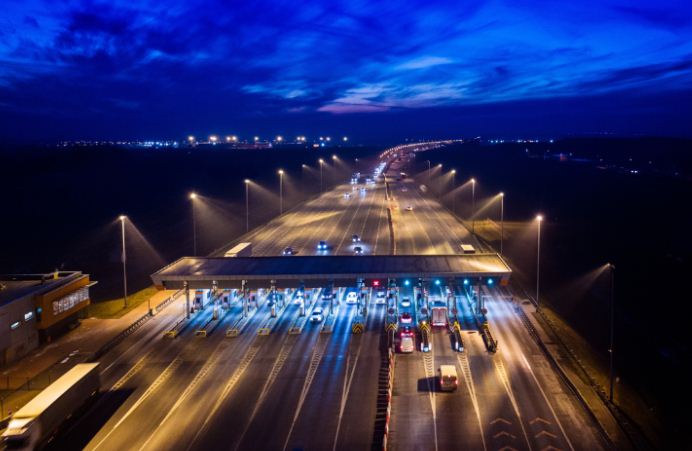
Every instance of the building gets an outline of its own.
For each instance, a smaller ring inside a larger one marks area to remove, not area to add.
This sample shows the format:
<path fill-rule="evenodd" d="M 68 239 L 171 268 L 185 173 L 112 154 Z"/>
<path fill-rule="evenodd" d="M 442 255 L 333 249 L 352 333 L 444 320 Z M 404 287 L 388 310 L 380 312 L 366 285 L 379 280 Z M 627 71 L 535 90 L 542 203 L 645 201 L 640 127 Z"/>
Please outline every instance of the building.
<path fill-rule="evenodd" d="M 40 341 L 48 341 L 72 324 L 76 322 L 78 313 L 90 304 L 89 287 L 93 285 L 88 275 L 77 271 L 57 271 L 52 273 L 40 274 L 0 275 L 0 365 L 4 365 L 19 359 L 38 346 Z"/>

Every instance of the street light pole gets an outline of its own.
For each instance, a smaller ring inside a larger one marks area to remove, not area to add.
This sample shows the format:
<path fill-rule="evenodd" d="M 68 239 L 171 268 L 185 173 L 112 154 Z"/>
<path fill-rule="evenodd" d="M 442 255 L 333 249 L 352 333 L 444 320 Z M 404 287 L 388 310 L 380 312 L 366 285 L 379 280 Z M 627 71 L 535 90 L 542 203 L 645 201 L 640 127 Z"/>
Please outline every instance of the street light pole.
<path fill-rule="evenodd" d="M 193 256 L 197 256 L 197 243 L 196 218 L 195 199 L 197 198 L 197 194 L 193 192 L 190 194 L 190 198 L 192 202 L 192 208 L 193 230 Z"/>
<path fill-rule="evenodd" d="M 324 160 L 320 158 L 319 160 L 320 168 L 320 193 L 324 192 L 323 191 L 323 168 Z"/>
<path fill-rule="evenodd" d="M 456 185 L 455 178 L 456 171 L 454 168 L 451 172 L 452 176 L 452 188 L 453 206 L 452 211 L 455 216 L 456 216 L 456 207 L 455 209 L 456 204 L 455 199 L 456 199 L 455 186 Z"/>
<path fill-rule="evenodd" d="M 501 207 L 500 218 L 501 224 L 500 243 L 500 254 L 502 257 L 503 253 L 503 248 L 504 226 L 504 192 L 500 192 L 501 202 Z"/>
<path fill-rule="evenodd" d="M 537 233 L 537 263 L 536 286 L 536 306 L 538 310 L 539 304 L 540 270 L 540 255 L 541 233 L 541 224 L 543 219 L 543 215 L 539 215 L 535 218 L 538 224 Z"/>
<path fill-rule="evenodd" d="M 610 402 L 612 403 L 614 399 L 614 338 L 614 321 L 615 305 L 614 278 L 615 266 L 610 263 L 608 264 L 610 271 L 610 346 L 610 364 L 609 373 L 610 377 L 609 398 Z"/>
<path fill-rule="evenodd" d="M 471 216 L 472 224 L 472 234 L 475 234 L 475 190 L 476 182 L 475 178 L 471 178 L 472 188 L 472 212 Z"/>
<path fill-rule="evenodd" d="M 127 281 L 126 258 L 126 251 L 125 228 L 125 220 L 128 218 L 124 215 L 121 215 L 119 218 L 121 222 L 121 231 L 122 249 L 122 253 L 121 257 L 123 268 L 123 281 L 124 303 L 124 308 L 128 308 L 127 289 Z"/>
<path fill-rule="evenodd" d="M 283 178 L 284 172 L 281 168 L 278 172 L 278 173 L 280 177 L 280 214 L 284 213 L 283 212 Z"/>
<path fill-rule="evenodd" d="M 244 181 L 245 185 L 245 193 L 246 215 L 246 234 L 249 230 L 249 185 L 250 181 L 249 179 L 245 179 Z"/>
<path fill-rule="evenodd" d="M 428 188 L 431 188 L 430 183 L 431 185 L 431 162 L 430 160 L 426 160 L 426 161 L 428 165 Z"/>

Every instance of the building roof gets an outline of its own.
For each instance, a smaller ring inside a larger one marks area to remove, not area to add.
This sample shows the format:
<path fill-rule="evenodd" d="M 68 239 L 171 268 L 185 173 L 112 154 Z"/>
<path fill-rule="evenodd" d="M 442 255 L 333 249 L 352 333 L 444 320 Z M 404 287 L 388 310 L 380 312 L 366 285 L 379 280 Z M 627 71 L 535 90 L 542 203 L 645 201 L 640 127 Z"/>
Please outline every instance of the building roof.
<path fill-rule="evenodd" d="M 278 286 L 286 287 L 297 286 L 300 281 L 321 283 L 332 279 L 335 284 L 353 284 L 357 278 L 369 279 L 382 278 L 437 278 L 454 279 L 470 277 L 496 277 L 507 281 L 512 271 L 498 254 L 481 254 L 451 255 L 403 255 L 339 256 L 243 257 L 215 258 L 183 257 L 158 271 L 151 276 L 156 286 L 175 288 L 182 286 L 183 282 L 188 282 L 191 287 L 210 286 L 213 280 L 221 286 L 230 287 L 239 286 L 241 280 L 246 280 L 253 286 L 268 286 L 273 279 Z"/>
<path fill-rule="evenodd" d="M 83 275 L 80 271 L 59 271 L 59 272 L 44 274 L 18 274 L 0 275 L 0 307 L 29 295 L 34 295 L 47 292 L 59 287 Z"/>

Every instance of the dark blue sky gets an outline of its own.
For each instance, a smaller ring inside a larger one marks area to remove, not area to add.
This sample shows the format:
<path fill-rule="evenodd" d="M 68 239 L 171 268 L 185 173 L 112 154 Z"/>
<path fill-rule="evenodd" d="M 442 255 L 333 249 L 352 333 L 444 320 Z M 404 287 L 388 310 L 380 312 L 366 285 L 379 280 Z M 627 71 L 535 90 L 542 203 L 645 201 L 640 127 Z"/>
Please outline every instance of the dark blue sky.
<path fill-rule="evenodd" d="M 69 139 L 179 138 L 188 134 L 287 135 L 345 134 L 366 142 L 425 137 L 468 136 L 472 134 L 538 136 L 590 133 L 692 135 L 692 1 L 589 0 L 564 2 L 548 1 L 315 1 L 113 1 L 5 0 L 0 18 L 0 137 L 17 141 Z"/>

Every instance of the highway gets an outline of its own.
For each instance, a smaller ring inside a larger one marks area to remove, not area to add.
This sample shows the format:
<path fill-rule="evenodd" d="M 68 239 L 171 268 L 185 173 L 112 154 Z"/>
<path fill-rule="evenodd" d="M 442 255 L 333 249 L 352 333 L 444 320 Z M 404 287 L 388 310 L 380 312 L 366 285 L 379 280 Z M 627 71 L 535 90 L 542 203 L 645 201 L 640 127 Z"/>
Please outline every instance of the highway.
<path fill-rule="evenodd" d="M 174 339 L 163 337 L 185 314 L 183 301 L 177 300 L 101 358 L 103 395 L 49 444 L 49 449 L 131 450 L 154 449 L 267 449 L 366 450 L 382 439 L 377 421 L 378 381 L 384 350 L 385 305 L 376 304 L 374 290 L 369 290 L 364 333 L 353 334 L 350 327 L 359 307 L 344 301 L 349 287 L 334 287 L 337 302 L 333 316 L 316 323 L 307 322 L 299 335 L 287 333 L 299 322 L 299 305 L 292 302 L 293 293 L 285 293 L 286 309 L 275 306 L 279 315 L 268 335 L 257 334 L 272 316 L 267 291 L 255 293 L 260 307 L 251 310 L 247 326 L 233 339 L 225 333 L 242 315 L 241 303 L 236 299 L 213 320 L 205 338 L 194 333 L 212 318 L 212 303 L 194 314 Z M 514 310 L 510 288 L 483 288 L 490 326 L 499 343 L 498 353 L 488 353 L 461 287 L 448 287 L 454 298 L 466 351 L 454 352 L 447 329 L 433 329 L 431 351 L 396 355 L 388 449 L 480 449 L 484 450 L 603 449 L 607 447 L 587 413 L 554 372 Z M 290 211 L 240 238 L 253 243 L 253 255 L 277 256 L 289 245 L 300 255 L 353 255 L 355 245 L 361 245 L 365 254 L 458 254 L 461 241 L 483 248 L 445 208 L 425 194 L 409 178 L 399 182 L 390 179 L 388 196 L 384 183 L 351 185 L 346 183 Z M 440 393 L 435 375 L 440 364 L 454 364 L 460 379 L 457 391 Z M 323 287 L 306 287 L 306 315 L 318 306 L 328 312 L 331 301 L 322 299 Z M 411 288 L 401 287 L 399 299 L 415 297 Z M 395 242 L 391 242 L 387 208 L 391 208 Z M 328 251 L 317 251 L 318 240 L 328 241 Z M 362 243 L 352 243 L 353 233 L 361 236 Z M 333 324 L 332 331 L 321 330 L 326 323 Z M 415 304 L 409 310 L 416 319 Z M 432 288 L 443 294 L 446 287 Z"/>

